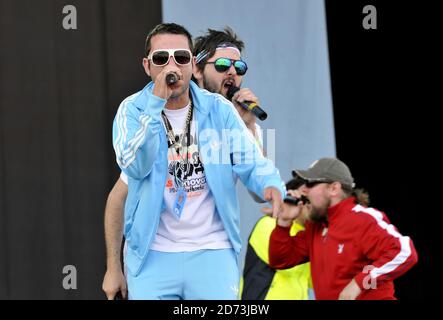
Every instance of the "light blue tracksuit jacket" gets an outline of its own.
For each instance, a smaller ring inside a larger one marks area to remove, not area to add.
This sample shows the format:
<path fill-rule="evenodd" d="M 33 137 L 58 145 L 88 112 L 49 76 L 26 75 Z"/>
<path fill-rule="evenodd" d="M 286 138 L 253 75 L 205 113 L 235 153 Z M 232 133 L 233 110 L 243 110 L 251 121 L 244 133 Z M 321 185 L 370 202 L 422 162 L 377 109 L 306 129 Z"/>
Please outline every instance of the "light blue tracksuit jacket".
<path fill-rule="evenodd" d="M 168 150 L 166 131 L 160 115 L 167 101 L 152 94 L 153 81 L 140 91 L 126 98 L 120 105 L 113 124 L 113 143 L 118 165 L 128 177 L 128 186 L 129 190 L 125 206 L 124 233 L 127 243 L 125 261 L 128 272 L 135 276 L 139 273 L 156 234 L 161 214 L 165 208 L 163 194 L 168 173 L 168 165 L 167 154 Z M 234 249 L 238 255 L 241 249 L 241 241 L 239 229 L 239 207 L 235 184 L 237 175 L 248 189 L 263 198 L 263 189 L 274 186 L 284 195 L 285 187 L 279 173 L 270 160 L 265 158 L 233 105 L 222 96 L 201 89 L 191 81 L 190 90 L 192 96 L 198 139 L 200 158 L 203 165 L 208 185 L 214 198 L 217 211 Z"/>

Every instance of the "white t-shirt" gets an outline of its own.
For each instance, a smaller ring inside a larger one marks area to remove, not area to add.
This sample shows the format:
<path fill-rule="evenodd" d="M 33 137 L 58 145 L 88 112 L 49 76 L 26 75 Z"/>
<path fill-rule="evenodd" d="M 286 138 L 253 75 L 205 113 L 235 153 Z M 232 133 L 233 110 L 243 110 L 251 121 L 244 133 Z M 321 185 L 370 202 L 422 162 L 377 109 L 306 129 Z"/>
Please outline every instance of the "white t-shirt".
<path fill-rule="evenodd" d="M 165 211 L 161 213 L 159 225 L 155 239 L 149 249 L 166 252 L 185 252 L 203 249 L 215 249 L 232 248 L 230 241 L 216 210 L 213 196 L 206 181 L 203 165 L 200 161 L 196 136 L 194 120 L 192 121 L 191 130 L 191 142 L 187 153 L 188 159 L 186 163 L 186 132 L 180 158 L 171 145 L 168 151 L 168 174 L 164 192 Z M 183 130 L 190 105 L 178 110 L 163 109 L 173 129 L 174 134 L 179 135 L 183 140 Z M 182 181 L 187 195 L 184 207 L 180 217 L 173 213 L 177 192 L 174 172 L 178 179 Z M 128 180 L 122 172 L 122 181 Z"/>

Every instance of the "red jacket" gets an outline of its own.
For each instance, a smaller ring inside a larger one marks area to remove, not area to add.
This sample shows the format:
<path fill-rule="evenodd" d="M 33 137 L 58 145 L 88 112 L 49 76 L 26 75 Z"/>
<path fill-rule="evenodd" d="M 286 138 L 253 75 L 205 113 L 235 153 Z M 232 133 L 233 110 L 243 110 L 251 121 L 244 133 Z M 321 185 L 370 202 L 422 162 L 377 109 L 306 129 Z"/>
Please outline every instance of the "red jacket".
<path fill-rule="evenodd" d="M 355 198 L 350 197 L 328 209 L 328 222 L 307 222 L 305 231 L 299 231 L 295 237 L 291 237 L 289 233 L 290 228 L 277 226 L 271 234 L 269 250 L 269 260 L 271 268 L 280 269 L 285 269 L 304 262 L 310 261 L 313 284 L 316 299 L 338 299 L 339 295 L 346 285 L 354 278 L 363 291 L 356 299 L 395 299 L 393 280 L 403 274 L 418 261 L 417 253 L 410 238 L 400 234 L 383 213 L 372 208 L 368 208 L 355 204 Z"/>

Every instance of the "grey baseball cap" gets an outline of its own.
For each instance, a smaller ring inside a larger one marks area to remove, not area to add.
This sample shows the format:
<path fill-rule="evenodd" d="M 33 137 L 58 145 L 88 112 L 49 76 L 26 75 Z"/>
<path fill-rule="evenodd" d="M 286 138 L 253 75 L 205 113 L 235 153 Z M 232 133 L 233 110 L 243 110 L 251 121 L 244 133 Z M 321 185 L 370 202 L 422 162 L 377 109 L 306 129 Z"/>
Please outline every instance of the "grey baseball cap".
<path fill-rule="evenodd" d="M 336 158 L 321 158 L 310 165 L 309 170 L 298 170 L 296 169 L 292 171 L 292 175 L 296 177 L 298 176 L 305 180 L 309 182 L 333 182 L 337 181 L 341 183 L 345 188 L 351 189 L 355 187 L 354 180 L 348 167 L 345 163 Z"/>

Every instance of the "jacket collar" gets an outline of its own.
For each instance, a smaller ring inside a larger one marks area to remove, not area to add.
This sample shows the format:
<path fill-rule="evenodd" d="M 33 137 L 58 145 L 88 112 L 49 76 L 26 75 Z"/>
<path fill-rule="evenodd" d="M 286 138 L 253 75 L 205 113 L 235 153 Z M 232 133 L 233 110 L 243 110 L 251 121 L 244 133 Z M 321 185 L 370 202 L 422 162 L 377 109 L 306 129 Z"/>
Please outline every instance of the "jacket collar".
<path fill-rule="evenodd" d="M 202 89 L 196 84 L 191 80 L 190 83 L 190 90 L 193 102 L 193 104 L 197 112 L 201 113 L 204 117 L 205 116 L 210 113 L 209 112 L 212 105 L 212 103 L 208 103 L 209 97 L 214 94 L 206 90 Z"/>
<path fill-rule="evenodd" d="M 343 212 L 347 211 L 348 206 L 349 208 L 350 209 L 355 206 L 356 198 L 352 196 L 351 196 L 332 206 L 328 208 L 328 222 L 330 223 L 335 219 Z"/>

